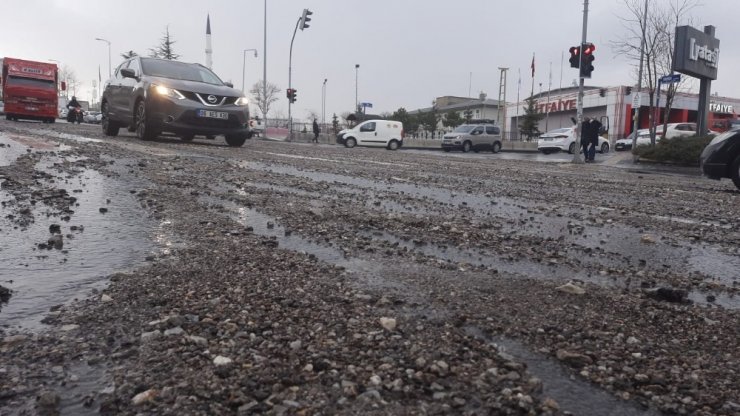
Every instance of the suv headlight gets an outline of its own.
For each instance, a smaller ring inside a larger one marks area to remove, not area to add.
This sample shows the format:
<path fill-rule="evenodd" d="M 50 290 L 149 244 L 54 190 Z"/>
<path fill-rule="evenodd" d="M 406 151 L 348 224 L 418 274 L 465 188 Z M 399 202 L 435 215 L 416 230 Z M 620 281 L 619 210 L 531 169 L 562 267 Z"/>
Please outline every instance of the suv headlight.
<path fill-rule="evenodd" d="M 154 85 L 154 90 L 160 95 L 180 100 L 185 99 L 185 96 L 178 91 L 161 85 Z"/>
<path fill-rule="evenodd" d="M 243 96 L 236 100 L 235 105 L 240 106 L 247 106 L 249 102 L 248 98 Z"/>

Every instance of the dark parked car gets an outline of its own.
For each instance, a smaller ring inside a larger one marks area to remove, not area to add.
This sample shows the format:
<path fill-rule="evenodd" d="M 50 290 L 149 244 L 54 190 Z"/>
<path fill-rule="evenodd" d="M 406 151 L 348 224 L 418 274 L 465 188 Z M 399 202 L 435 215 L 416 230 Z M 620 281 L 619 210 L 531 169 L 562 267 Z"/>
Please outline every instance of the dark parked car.
<path fill-rule="evenodd" d="M 715 179 L 728 178 L 732 179 L 735 185 L 740 189 L 740 130 L 733 130 L 721 134 L 715 137 L 704 149 L 700 157 L 700 162 L 703 173 L 710 178 Z"/>
<path fill-rule="evenodd" d="M 120 128 L 127 127 L 143 140 L 153 139 L 162 132 L 169 132 L 179 135 L 184 141 L 191 141 L 196 134 L 212 138 L 218 135 L 224 135 L 228 146 L 241 146 L 252 135 L 249 125 L 249 111 L 247 98 L 207 68 L 199 64 L 140 57 L 135 57 L 123 62 L 115 71 L 114 75 L 106 84 L 102 98 L 102 127 L 105 135 L 116 136 Z"/>

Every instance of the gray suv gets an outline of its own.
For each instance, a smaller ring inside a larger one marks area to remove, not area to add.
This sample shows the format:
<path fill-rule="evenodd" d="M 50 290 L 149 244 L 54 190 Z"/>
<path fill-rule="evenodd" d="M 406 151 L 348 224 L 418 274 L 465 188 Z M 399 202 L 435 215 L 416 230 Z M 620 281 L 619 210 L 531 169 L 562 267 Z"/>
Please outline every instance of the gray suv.
<path fill-rule="evenodd" d="M 122 127 L 128 127 L 129 131 L 134 131 L 141 140 L 152 140 L 162 132 L 170 132 L 178 135 L 185 141 L 191 141 L 196 134 L 212 138 L 218 135 L 224 135 L 228 146 L 242 146 L 252 135 L 249 125 L 249 112 L 248 101 L 239 90 L 234 89 L 232 85 L 225 82 L 203 65 L 151 58 L 135 57 L 123 62 L 116 70 L 112 78 L 106 83 L 101 102 L 103 132 L 109 136 L 116 136 Z"/>
<path fill-rule="evenodd" d="M 456 148 L 468 153 L 471 149 L 475 152 L 482 150 L 489 150 L 496 154 L 500 151 L 502 146 L 500 129 L 496 125 L 485 123 L 479 124 L 464 124 L 457 127 L 453 132 L 445 134 L 442 141 L 442 148 L 446 153 Z"/>

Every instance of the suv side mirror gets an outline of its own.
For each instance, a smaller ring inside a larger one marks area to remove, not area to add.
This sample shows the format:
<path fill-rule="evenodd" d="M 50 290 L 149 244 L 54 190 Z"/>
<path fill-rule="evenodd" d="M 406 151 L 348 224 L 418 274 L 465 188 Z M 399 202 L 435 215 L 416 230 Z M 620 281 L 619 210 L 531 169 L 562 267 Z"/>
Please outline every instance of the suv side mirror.
<path fill-rule="evenodd" d="M 137 78 L 136 75 L 135 70 L 129 68 L 125 68 L 120 70 L 122 77 L 127 78 L 131 78 L 135 79 Z"/>
<path fill-rule="evenodd" d="M 61 89 L 62 91 L 66 91 L 66 83 L 67 82 L 63 81 L 61 83 Z"/>
<path fill-rule="evenodd" d="M 233 88 L 233 83 L 229 82 L 224 82 L 224 85 L 228 87 Z"/>

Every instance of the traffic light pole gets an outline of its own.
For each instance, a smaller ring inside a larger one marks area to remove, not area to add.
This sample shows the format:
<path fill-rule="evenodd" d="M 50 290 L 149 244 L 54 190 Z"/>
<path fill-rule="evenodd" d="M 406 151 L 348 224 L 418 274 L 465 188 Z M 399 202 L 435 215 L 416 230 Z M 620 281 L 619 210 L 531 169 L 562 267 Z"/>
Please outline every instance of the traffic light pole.
<path fill-rule="evenodd" d="M 576 148 L 573 154 L 573 163 L 578 164 L 584 163 L 584 161 L 580 155 L 581 139 L 582 133 L 583 113 L 584 83 L 585 79 L 581 74 L 580 68 L 583 68 L 584 62 L 583 58 L 584 54 L 582 50 L 579 52 L 579 85 L 577 105 L 577 124 L 576 129 L 577 133 L 576 138 Z M 583 21 L 581 49 L 583 50 L 583 45 L 587 43 L 588 2 L 589 0 L 584 0 Z"/>
<path fill-rule="evenodd" d="M 296 33 L 299 25 L 303 17 L 300 17 L 297 22 L 294 31 L 291 41 L 289 55 L 289 80 L 288 89 L 291 90 L 292 88 L 292 53 L 293 45 Z M 289 132 L 288 141 L 293 141 L 293 127 L 291 111 L 292 101 L 289 97 L 288 102 L 288 108 L 289 128 Z"/>

